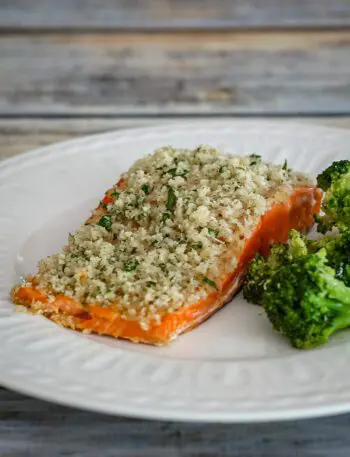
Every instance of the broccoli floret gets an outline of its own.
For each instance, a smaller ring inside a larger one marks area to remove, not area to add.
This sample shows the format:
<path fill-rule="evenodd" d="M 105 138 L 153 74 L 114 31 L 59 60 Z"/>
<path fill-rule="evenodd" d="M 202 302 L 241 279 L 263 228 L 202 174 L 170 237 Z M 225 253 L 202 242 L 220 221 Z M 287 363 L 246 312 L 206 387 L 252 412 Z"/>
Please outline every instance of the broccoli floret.
<path fill-rule="evenodd" d="M 323 201 L 322 208 L 325 213 L 327 218 L 341 231 L 350 230 L 350 173 L 335 181 L 326 193 Z"/>
<path fill-rule="evenodd" d="M 279 267 L 291 259 L 307 253 L 307 247 L 305 239 L 300 233 L 295 230 L 291 230 L 288 244 L 273 244 L 269 255 L 266 260 L 261 254 L 257 254 L 251 262 L 248 267 L 243 285 L 243 294 L 245 299 L 251 303 L 261 305 L 266 281 Z"/>
<path fill-rule="evenodd" d="M 333 234 L 326 236 L 319 240 L 307 240 L 296 231 L 291 231 L 288 244 L 272 246 L 270 254 L 266 259 L 259 255 L 250 263 L 243 289 L 244 297 L 249 301 L 263 306 L 274 328 L 289 338 L 293 346 L 302 349 L 308 349 L 327 342 L 329 338 L 334 332 L 350 326 L 350 160 L 343 160 L 334 163 L 317 177 L 318 186 L 325 192 L 322 205 L 324 216 L 315 216 L 319 232 L 324 233 L 336 229 Z"/>
<path fill-rule="evenodd" d="M 325 233 L 336 227 L 341 231 L 350 230 L 350 160 L 340 160 L 342 161 L 335 162 L 317 177 L 317 183 L 325 192 L 322 208 L 325 214 L 324 216 L 316 216 L 316 221 L 318 225 L 318 231 L 321 233 Z"/>
<path fill-rule="evenodd" d="M 335 277 L 335 271 L 327 265 L 327 250 L 323 248 L 314 254 L 307 254 L 303 256 L 299 256 L 280 266 L 265 282 L 262 302 L 268 317 L 274 328 L 289 338 L 293 346 L 302 349 L 310 348 L 326 343 L 331 335 L 338 330 L 350 326 L 350 289 L 341 281 Z"/>
<path fill-rule="evenodd" d="M 324 236 L 321 240 L 308 241 L 308 249 L 310 253 L 314 253 L 323 248 L 325 249 L 327 253 L 328 265 L 334 269 L 336 274 L 336 278 L 344 282 L 346 286 L 350 287 L 350 231 L 345 231 L 338 235 Z"/>
<path fill-rule="evenodd" d="M 288 244 L 289 248 L 288 250 L 289 260 L 294 259 L 301 256 L 305 256 L 308 252 L 307 242 L 306 237 L 296 230 L 291 230 L 289 233 L 289 237 Z"/>
<path fill-rule="evenodd" d="M 350 326 L 350 289 L 349 285 L 350 275 L 349 257 L 350 249 L 350 235 L 348 231 L 336 236 L 327 236 L 319 240 L 308 241 L 298 232 L 292 229 L 288 244 L 278 244 L 273 246 L 269 255 L 266 259 L 259 255 L 249 264 L 246 280 L 243 287 L 244 296 L 247 300 L 263 306 L 274 328 L 289 338 L 294 347 L 307 349 L 325 343 L 334 332 L 342 328 Z"/>
<path fill-rule="evenodd" d="M 249 302 L 254 304 L 261 305 L 262 292 L 264 289 L 264 285 L 266 281 L 270 274 L 269 267 L 268 263 L 262 255 L 258 253 L 250 263 L 247 271 L 243 285 L 243 294 L 245 299 Z"/>
<path fill-rule="evenodd" d="M 350 160 L 341 160 L 333 162 L 330 166 L 317 176 L 317 181 L 318 187 L 320 187 L 323 191 L 327 191 L 332 184 L 339 179 L 342 175 L 346 174 L 350 174 Z"/>
<path fill-rule="evenodd" d="M 325 215 L 321 216 L 320 214 L 314 214 L 314 219 L 317 225 L 317 231 L 320 233 L 325 234 L 329 231 L 333 231 L 332 230 L 334 226 L 334 221 L 329 217 Z"/>

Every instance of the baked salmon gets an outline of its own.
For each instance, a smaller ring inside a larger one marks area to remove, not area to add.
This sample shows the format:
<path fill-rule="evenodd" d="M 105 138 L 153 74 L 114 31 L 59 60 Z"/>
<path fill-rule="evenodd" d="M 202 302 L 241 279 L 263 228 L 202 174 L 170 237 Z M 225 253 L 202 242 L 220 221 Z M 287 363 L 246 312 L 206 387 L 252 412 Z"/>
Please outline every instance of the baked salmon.
<path fill-rule="evenodd" d="M 200 146 L 193 150 L 162 148 L 135 163 L 104 196 L 87 221 L 71 236 L 61 252 L 40 261 L 37 274 L 26 278 L 23 284 L 14 287 L 11 294 L 14 303 L 27 307 L 31 312 L 42 314 L 61 325 L 76 330 L 157 345 L 167 344 L 180 334 L 197 326 L 228 302 L 240 287 L 247 264 L 257 252 L 267 254 L 272 243 L 287 241 L 289 230 L 307 231 L 313 224 L 315 214 L 319 213 L 322 193 L 305 174 L 290 171 L 286 163 L 280 166 L 266 163 L 256 154 L 241 157 L 221 155 L 215 148 Z"/>

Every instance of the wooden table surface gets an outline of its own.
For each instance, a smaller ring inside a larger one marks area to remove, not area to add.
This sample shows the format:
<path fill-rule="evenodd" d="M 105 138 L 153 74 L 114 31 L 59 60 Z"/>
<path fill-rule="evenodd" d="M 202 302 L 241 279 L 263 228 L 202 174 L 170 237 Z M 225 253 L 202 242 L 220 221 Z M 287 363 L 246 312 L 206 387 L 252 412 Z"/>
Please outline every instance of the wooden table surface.
<path fill-rule="evenodd" d="M 276 119 L 286 122 L 306 122 L 350 128 L 350 0 L 143 0 L 0 0 L 0 160 L 49 143 L 96 132 L 189 119 L 215 118 Z M 126 419 L 79 411 L 37 400 L 0 388 L 0 457 L 124 456 L 129 457 L 205 456 L 272 457 L 348 457 L 350 453 L 350 415 L 313 420 L 251 425 L 191 424 Z"/>

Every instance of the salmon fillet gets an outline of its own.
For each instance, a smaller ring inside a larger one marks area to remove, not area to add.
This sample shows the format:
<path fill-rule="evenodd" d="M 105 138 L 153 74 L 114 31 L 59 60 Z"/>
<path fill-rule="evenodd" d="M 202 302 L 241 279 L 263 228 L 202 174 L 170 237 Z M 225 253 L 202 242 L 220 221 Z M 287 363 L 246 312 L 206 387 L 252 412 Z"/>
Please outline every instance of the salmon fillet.
<path fill-rule="evenodd" d="M 313 225 L 314 215 L 320 211 L 321 193 L 306 176 L 291 171 L 284 167 L 264 163 L 258 156 L 238 157 L 221 156 L 214 148 L 199 147 L 192 151 L 163 148 L 137 162 L 105 195 L 86 223 L 72 236 L 63 251 L 41 262 L 37 275 L 27 278 L 24 284 L 14 287 L 11 294 L 14 303 L 27 307 L 34 313 L 42 314 L 61 325 L 80 331 L 89 332 L 151 344 L 167 344 L 180 334 L 197 326 L 230 300 L 240 287 L 247 264 L 257 252 L 267 254 L 272 243 L 285 242 L 291 229 L 306 231 Z"/>

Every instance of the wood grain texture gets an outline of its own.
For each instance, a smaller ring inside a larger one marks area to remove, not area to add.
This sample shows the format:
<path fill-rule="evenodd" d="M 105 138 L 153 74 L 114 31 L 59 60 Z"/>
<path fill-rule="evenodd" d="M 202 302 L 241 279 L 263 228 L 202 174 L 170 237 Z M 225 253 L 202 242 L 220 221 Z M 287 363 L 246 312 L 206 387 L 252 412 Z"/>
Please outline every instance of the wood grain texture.
<path fill-rule="evenodd" d="M 98 456 L 109 457 L 255 457 L 348 457 L 350 453 L 350 439 L 348 431 L 350 426 L 350 415 L 313 420 L 278 423 L 246 425 L 179 423 L 128 419 L 80 411 L 40 401 L 12 392 L 0 389 L 0 457 L 94 457 Z"/>
<path fill-rule="evenodd" d="M 346 0 L 94 0 L 0 0 L 0 160 L 44 145 L 71 138 L 120 128 L 159 124 L 170 121 L 165 115 L 198 114 L 204 115 L 284 113 L 293 114 L 348 113 L 349 117 L 288 119 L 284 122 L 308 122 L 350 128 L 350 29 L 350 2 Z M 316 420 L 254 425 L 187 424 L 158 421 L 135 420 L 79 411 L 36 400 L 0 388 L 0 457 L 191 457 L 348 457 L 350 453 L 350 415 Z M 213 30 L 209 33 L 177 33 L 185 29 Z M 148 114 L 162 116 L 157 119 L 139 117 Z M 334 31 L 321 33 L 322 26 Z M 249 33 L 240 29 L 260 29 Z M 214 32 L 221 29 L 229 29 L 226 33 Z M 120 31 L 129 33 L 100 33 Z"/>
<path fill-rule="evenodd" d="M 350 113 L 350 32 L 281 32 L 264 33 L 200 33 L 118 34 L 83 34 L 79 35 L 55 34 L 0 36 L 0 114 L 63 113 L 78 114 L 111 114 L 121 116 L 126 114 L 173 113 L 295 113 Z"/>
<path fill-rule="evenodd" d="M 324 26 L 329 27 L 346 26 L 350 25 L 350 3 L 346 0 L 219 0 L 214 1 L 210 0 L 102 0 L 62 0 L 58 1 L 46 0 L 1 0 L 0 5 L 0 26 L 8 28 L 80 28 L 117 29 L 198 28 L 210 28 L 273 27 Z"/>
<path fill-rule="evenodd" d="M 168 123 L 196 122 L 200 123 L 202 119 L 196 118 L 182 119 L 176 120 L 164 117 L 159 119 L 148 119 L 150 118 L 132 119 L 128 118 L 122 119 L 6 119 L 0 120 L 0 160 L 43 146 L 57 142 L 82 136 L 114 130 L 129 128 L 149 126 L 155 126 Z M 282 120 L 279 118 L 270 118 L 269 121 L 277 120 L 281 122 L 291 123 L 296 122 L 302 124 L 315 124 L 341 128 L 346 128 L 350 129 L 350 116 L 348 117 L 296 118 L 289 118 Z M 244 120 L 248 123 L 257 120 L 253 118 Z"/>

